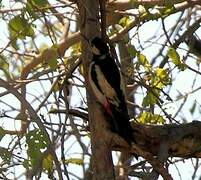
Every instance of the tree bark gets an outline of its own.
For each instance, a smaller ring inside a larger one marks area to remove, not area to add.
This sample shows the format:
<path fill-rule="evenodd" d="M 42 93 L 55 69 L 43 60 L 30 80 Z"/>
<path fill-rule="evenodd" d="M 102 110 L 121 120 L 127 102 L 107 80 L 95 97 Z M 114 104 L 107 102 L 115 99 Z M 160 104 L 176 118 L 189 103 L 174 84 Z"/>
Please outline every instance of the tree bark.
<path fill-rule="evenodd" d="M 89 44 L 86 39 L 91 40 L 95 37 L 100 35 L 99 9 L 99 0 L 83 0 L 78 2 L 78 6 L 80 17 L 79 22 L 80 20 L 80 29 L 81 33 L 85 38 L 82 39 L 81 44 L 82 54 L 82 58 L 84 69 L 85 82 L 87 91 L 87 98 L 89 113 L 89 120 L 91 140 L 92 160 L 92 169 L 91 171 L 93 175 L 93 179 L 98 180 L 111 180 L 115 179 L 114 168 L 112 160 L 110 140 L 107 137 L 107 125 L 101 106 L 97 103 L 95 98 L 89 86 L 88 79 L 88 69 L 90 61 L 92 58 L 92 56 Z"/>
<path fill-rule="evenodd" d="M 166 147 L 166 152 L 168 153 L 168 157 L 174 157 L 191 158 L 195 157 L 196 158 L 200 158 L 201 156 L 201 135 L 200 131 L 201 127 L 201 122 L 197 121 L 193 121 L 193 122 L 185 124 L 177 125 L 179 124 L 172 124 L 156 126 L 152 125 L 134 125 L 134 129 L 138 131 L 139 135 L 135 134 L 136 137 L 141 148 L 146 151 L 149 150 L 150 153 L 154 156 L 158 156 L 161 148 L 163 148 L 162 146 Z"/>

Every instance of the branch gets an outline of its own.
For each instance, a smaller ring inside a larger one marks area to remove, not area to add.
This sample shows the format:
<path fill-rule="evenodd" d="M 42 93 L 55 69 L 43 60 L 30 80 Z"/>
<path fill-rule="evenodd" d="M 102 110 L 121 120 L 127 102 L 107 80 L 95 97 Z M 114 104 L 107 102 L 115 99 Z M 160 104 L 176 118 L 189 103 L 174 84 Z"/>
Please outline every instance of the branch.
<path fill-rule="evenodd" d="M 52 49 L 53 48 L 48 48 L 38 55 L 39 56 L 34 57 L 32 61 L 23 68 L 21 75 L 21 79 L 26 79 L 26 78 L 33 68 L 34 68 L 39 64 L 43 62 L 48 62 L 49 58 L 50 60 L 53 53 L 54 53 Z M 75 33 L 70 36 L 66 37 L 59 42 L 57 51 L 59 56 L 62 57 L 63 57 L 65 52 L 70 46 L 74 44 L 80 40 L 80 33 L 78 32 Z"/>
<path fill-rule="evenodd" d="M 137 142 L 137 146 L 142 150 L 149 153 L 153 156 L 158 156 L 163 147 L 163 152 L 167 151 L 169 157 L 193 158 L 201 158 L 201 130 L 200 132 L 201 126 L 201 121 L 192 121 L 194 122 L 179 125 L 175 124 L 157 125 L 133 124 L 133 130 L 135 138 Z M 117 135 L 107 131 L 108 136 L 114 136 L 111 138 L 115 141 L 112 146 L 114 150 L 127 151 L 128 147 L 124 141 Z M 69 113 L 84 119 L 88 120 L 88 114 L 74 110 L 69 110 Z M 134 149 L 130 150 L 134 153 L 136 153 Z M 66 113 L 66 110 L 60 112 Z"/>
<path fill-rule="evenodd" d="M 63 114 L 69 113 L 71 115 L 81 118 L 85 121 L 88 121 L 89 120 L 88 115 L 86 112 L 84 112 L 74 109 L 68 109 L 70 110 L 65 109 L 59 110 L 61 109 L 57 110 L 59 109 L 53 109 L 48 112 L 49 113 L 55 114 L 60 113 L 65 113 Z"/>
<path fill-rule="evenodd" d="M 198 20 L 197 20 L 190 26 L 188 28 L 173 44 L 172 47 L 176 49 L 177 49 L 179 45 L 183 42 L 185 42 L 186 37 L 187 37 L 194 32 L 200 27 L 201 19 L 200 17 Z M 162 62 L 160 63 L 159 67 L 162 68 L 163 68 L 168 61 L 169 57 L 166 55 Z"/>
<path fill-rule="evenodd" d="M 54 145 L 49 137 L 49 135 L 47 131 L 40 118 L 35 111 L 28 101 L 24 98 L 24 96 L 20 93 L 7 82 L 2 79 L 0 79 L 0 87 L 2 87 L 9 91 L 12 94 L 23 104 L 25 108 L 24 110 L 27 110 L 31 118 L 32 119 L 33 119 L 40 129 L 46 136 L 47 134 L 49 144 L 50 144 L 48 148 L 52 154 L 53 157 L 55 162 L 56 167 L 58 171 L 59 178 L 62 179 L 62 174 L 60 164 L 56 154 L 54 150 L 53 145 Z"/>
<path fill-rule="evenodd" d="M 159 126 L 151 125 L 144 125 L 136 124 L 135 123 L 134 128 L 139 134 L 135 134 L 136 139 L 138 140 L 137 143 L 141 146 L 139 147 L 145 151 L 149 150 L 149 151 L 153 156 L 157 156 L 160 149 L 161 144 L 163 144 L 162 142 L 168 143 L 167 150 L 169 157 L 195 158 L 200 158 L 201 156 L 201 130 L 200 132 L 201 126 L 201 122 L 197 121 L 193 121 L 193 122 L 185 124 L 178 125 L 176 124 L 171 124 Z"/>
<path fill-rule="evenodd" d="M 108 9 L 108 10 L 112 11 L 119 10 L 125 11 L 126 10 L 133 9 L 134 7 L 138 7 L 140 5 L 151 7 L 156 6 L 154 5 L 163 6 L 167 4 L 172 5 L 173 5 L 184 2 L 189 2 L 185 0 L 173 0 L 166 2 L 165 1 L 165 0 L 161 1 L 163 0 L 137 0 L 133 1 L 129 0 L 119 0 L 113 1 L 115 0 L 109 0 Z"/>
<path fill-rule="evenodd" d="M 194 122 L 180 125 L 174 124 L 155 126 L 157 125 L 150 125 L 134 124 L 133 127 L 135 133 L 134 134 L 137 144 L 133 144 L 130 152 L 138 155 L 142 157 L 148 161 L 152 166 L 154 171 L 146 178 L 151 180 L 151 176 L 160 174 L 165 180 L 171 180 L 172 178 L 168 171 L 164 165 L 168 157 L 194 158 L 201 158 L 201 132 L 200 130 L 201 126 L 201 122 L 197 121 L 192 121 Z M 126 146 L 124 142 L 118 137 L 113 135 L 116 138 L 113 138 L 113 143 L 112 148 L 113 150 L 122 151 L 122 152 L 128 150 L 128 146 Z M 107 134 L 112 136 L 112 132 Z"/>
<path fill-rule="evenodd" d="M 119 0 L 115 1 L 111 0 L 110 1 L 107 6 L 106 10 L 108 11 L 107 18 L 106 23 L 107 21 L 107 26 L 117 23 L 123 16 L 119 16 L 119 15 L 115 13 L 115 10 L 127 10 L 131 9 L 138 8 L 138 5 L 143 4 L 141 5 L 151 6 L 160 5 L 164 5 L 164 1 L 158 0 L 139 0 L 132 4 L 130 0 Z M 39 64 L 43 62 L 48 62 L 51 56 L 53 50 L 50 48 L 46 49 L 42 53 L 35 57 L 33 59 L 29 64 L 24 67 L 22 71 L 21 76 L 22 79 L 26 79 L 26 78 L 31 71 L 33 69 Z M 58 55 L 62 58 L 64 54 L 67 49 L 74 44 L 80 41 L 80 32 L 77 32 L 69 36 L 65 35 L 64 34 L 64 38 L 58 44 Z M 174 11 L 177 12 L 183 10 L 187 8 L 192 7 L 195 5 L 199 5 L 201 4 L 199 0 L 193 0 L 189 2 L 188 1 L 180 0 L 175 0 L 171 2 L 175 4 L 174 6 L 176 10 Z M 122 38 L 125 34 L 139 23 L 139 19 L 134 19 L 130 24 L 114 36 L 112 38 L 112 42 L 117 41 Z"/>

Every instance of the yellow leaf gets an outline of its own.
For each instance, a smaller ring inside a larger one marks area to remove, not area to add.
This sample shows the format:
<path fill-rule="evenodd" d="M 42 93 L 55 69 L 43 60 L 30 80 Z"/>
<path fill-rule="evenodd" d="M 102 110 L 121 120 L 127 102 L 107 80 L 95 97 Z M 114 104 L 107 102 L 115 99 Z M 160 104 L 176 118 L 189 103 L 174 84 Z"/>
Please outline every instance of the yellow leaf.
<path fill-rule="evenodd" d="M 70 159 L 66 159 L 65 162 L 67 164 L 72 163 L 70 164 L 83 165 L 83 159 L 79 158 L 68 158 Z"/>
<path fill-rule="evenodd" d="M 48 172 L 52 170 L 53 168 L 53 158 L 51 154 L 48 154 L 43 160 L 43 161 L 42 165 L 43 169 L 47 170 Z"/>

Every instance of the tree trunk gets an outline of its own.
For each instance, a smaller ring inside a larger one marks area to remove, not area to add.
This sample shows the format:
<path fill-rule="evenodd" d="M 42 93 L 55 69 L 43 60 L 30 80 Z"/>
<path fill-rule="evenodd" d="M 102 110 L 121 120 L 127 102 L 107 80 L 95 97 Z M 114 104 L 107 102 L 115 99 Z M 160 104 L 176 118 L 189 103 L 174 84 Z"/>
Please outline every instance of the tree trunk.
<path fill-rule="evenodd" d="M 83 1 L 78 1 L 80 27 L 81 33 L 85 38 L 82 39 L 81 50 L 82 48 L 82 58 L 84 69 L 84 73 L 87 92 L 87 99 L 89 111 L 89 120 L 91 140 L 92 160 L 92 169 L 93 179 L 98 180 L 111 180 L 115 179 L 114 170 L 112 159 L 110 144 L 112 142 L 108 139 L 107 132 L 107 124 L 103 113 L 102 108 L 96 101 L 96 99 L 93 94 L 89 86 L 88 79 L 88 69 L 90 61 L 92 58 L 92 56 L 89 44 L 86 39 L 91 40 L 96 36 L 100 35 L 99 11 L 99 0 L 81 0 Z"/>

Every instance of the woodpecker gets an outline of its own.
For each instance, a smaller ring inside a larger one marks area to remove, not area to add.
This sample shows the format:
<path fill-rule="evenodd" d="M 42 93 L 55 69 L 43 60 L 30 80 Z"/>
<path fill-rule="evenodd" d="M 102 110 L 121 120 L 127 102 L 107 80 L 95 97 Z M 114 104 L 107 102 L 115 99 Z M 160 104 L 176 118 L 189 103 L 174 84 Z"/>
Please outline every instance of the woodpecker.
<path fill-rule="evenodd" d="M 129 119 L 128 112 L 126 104 L 125 95 L 122 81 L 122 77 L 118 67 L 115 62 L 115 60 L 111 57 L 108 45 L 100 38 L 96 37 L 91 41 L 91 46 L 93 57 L 89 69 L 89 82 L 94 94 L 98 101 L 104 108 L 108 118 L 107 118 L 111 131 L 118 134 L 120 136 L 131 146 L 131 142 L 135 142 L 132 131 L 132 128 Z"/>

